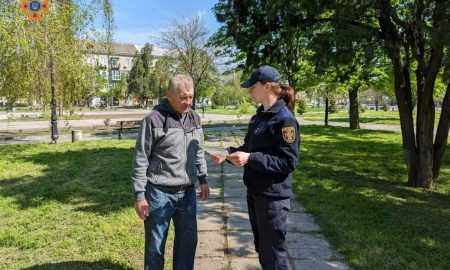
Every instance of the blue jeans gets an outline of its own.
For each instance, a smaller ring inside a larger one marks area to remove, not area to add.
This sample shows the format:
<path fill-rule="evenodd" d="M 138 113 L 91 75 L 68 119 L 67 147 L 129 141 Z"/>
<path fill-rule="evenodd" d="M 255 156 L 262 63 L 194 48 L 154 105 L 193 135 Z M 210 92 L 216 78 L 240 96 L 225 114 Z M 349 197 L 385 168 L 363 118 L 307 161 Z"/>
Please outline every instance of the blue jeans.
<path fill-rule="evenodd" d="M 193 186 L 184 191 L 175 192 L 166 189 L 162 187 L 158 187 L 148 184 L 146 192 L 146 198 L 149 204 L 150 210 L 150 216 L 144 221 L 145 229 L 145 255 L 144 264 L 145 270 L 162 270 L 164 267 L 164 255 L 170 220 L 173 219 L 175 230 L 175 234 L 173 250 L 173 270 L 191 270 L 193 269 L 197 240 L 196 200 L 195 188 Z"/>

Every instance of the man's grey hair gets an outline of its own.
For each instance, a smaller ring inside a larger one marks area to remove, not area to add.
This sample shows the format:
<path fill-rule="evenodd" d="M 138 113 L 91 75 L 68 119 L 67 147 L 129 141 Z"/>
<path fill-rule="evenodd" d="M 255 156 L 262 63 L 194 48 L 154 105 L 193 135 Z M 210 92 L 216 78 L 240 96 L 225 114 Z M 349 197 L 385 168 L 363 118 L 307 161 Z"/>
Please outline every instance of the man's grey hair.
<path fill-rule="evenodd" d="M 179 74 L 179 75 L 174 76 L 169 82 L 168 88 L 168 92 L 175 92 L 179 89 L 185 87 L 183 88 L 192 89 L 194 88 L 194 84 L 192 78 L 190 77 L 192 76 Z"/>

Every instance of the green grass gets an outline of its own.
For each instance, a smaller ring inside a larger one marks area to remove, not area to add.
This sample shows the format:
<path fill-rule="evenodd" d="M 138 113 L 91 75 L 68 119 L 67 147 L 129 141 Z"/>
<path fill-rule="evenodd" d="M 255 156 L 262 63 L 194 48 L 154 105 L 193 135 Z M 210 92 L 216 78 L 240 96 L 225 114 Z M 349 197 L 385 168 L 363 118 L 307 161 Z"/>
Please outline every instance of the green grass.
<path fill-rule="evenodd" d="M 402 159 L 401 134 L 363 130 L 351 131 L 345 128 L 323 127 L 307 127 L 302 128 L 302 145 L 298 169 L 294 175 L 294 187 L 299 200 L 304 204 L 308 212 L 312 213 L 320 225 L 325 235 L 340 252 L 344 254 L 350 265 L 356 269 L 448 269 L 450 262 L 450 153 L 446 153 L 439 181 L 434 191 L 406 187 L 406 167 Z"/>
<path fill-rule="evenodd" d="M 226 107 L 224 108 L 223 106 L 219 106 L 218 108 L 213 109 L 209 107 L 205 110 L 205 114 L 209 114 L 226 115 L 236 115 L 238 111 L 238 109 L 227 109 Z M 256 113 L 256 108 L 252 107 L 250 113 L 249 111 L 248 115 L 252 115 Z M 201 115 L 203 111 L 199 108 L 197 108 L 196 111 L 199 115 Z"/>
<path fill-rule="evenodd" d="M 132 196 L 129 177 L 134 141 L 128 140 L 105 140 L 70 144 L 51 145 L 47 144 L 6 146 L 0 148 L 0 269 L 143 269 L 143 223 L 136 215 L 133 208 L 134 200 Z M 167 249 L 171 250 L 173 239 L 170 235 Z M 171 261 L 168 257 L 166 269 L 171 269 Z"/>
<path fill-rule="evenodd" d="M 143 251 L 143 225 L 134 212 L 129 178 L 134 140 L 108 140 L 61 144 L 13 145 L 0 147 L 0 269 L 142 269 Z M 394 133 L 363 130 L 353 131 L 343 128 L 312 126 L 303 126 L 302 131 L 302 144 L 299 166 L 294 175 L 294 189 L 307 210 L 313 214 L 333 246 L 341 252 L 355 269 L 448 269 L 450 262 L 450 156 L 447 150 L 436 191 L 406 187 L 406 169 L 402 159 L 401 135 Z M 171 233 L 167 249 L 169 255 L 173 239 Z M 171 269 L 170 255 L 167 259 L 166 269 Z"/>
<path fill-rule="evenodd" d="M 360 112 L 359 116 L 360 118 L 360 123 L 377 124 L 396 125 L 400 125 L 400 117 L 398 111 L 383 111 L 381 110 L 377 111 L 371 110 L 367 110 L 364 112 Z M 301 116 L 304 120 L 317 121 L 324 121 L 324 112 L 323 108 L 314 109 L 308 108 L 306 113 Z M 349 113 L 347 109 L 343 109 L 335 113 L 329 113 L 329 121 L 338 122 L 349 122 Z M 435 123 L 437 124 L 439 120 L 440 115 L 440 111 L 437 111 L 435 117 Z"/>

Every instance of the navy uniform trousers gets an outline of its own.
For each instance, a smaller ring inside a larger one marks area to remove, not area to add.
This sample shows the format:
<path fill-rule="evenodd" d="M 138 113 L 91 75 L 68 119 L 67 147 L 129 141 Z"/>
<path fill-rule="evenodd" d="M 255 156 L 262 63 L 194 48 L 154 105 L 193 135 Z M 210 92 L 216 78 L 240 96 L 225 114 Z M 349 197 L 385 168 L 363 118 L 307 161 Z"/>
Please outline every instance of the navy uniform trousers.
<path fill-rule="evenodd" d="M 290 209 L 290 199 L 275 198 L 256 193 L 248 189 L 247 192 L 247 200 L 249 217 L 254 237 L 255 248 L 258 253 L 259 261 L 263 269 L 264 270 L 285 270 L 290 269 L 286 249 L 286 232 L 287 214 Z"/>

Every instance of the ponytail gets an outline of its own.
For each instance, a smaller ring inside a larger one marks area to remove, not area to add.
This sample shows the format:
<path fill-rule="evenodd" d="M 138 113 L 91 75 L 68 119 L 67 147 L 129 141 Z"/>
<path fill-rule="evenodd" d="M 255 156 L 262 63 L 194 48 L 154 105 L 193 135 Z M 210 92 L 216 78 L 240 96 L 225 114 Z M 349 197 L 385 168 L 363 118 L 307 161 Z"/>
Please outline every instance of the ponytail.
<path fill-rule="evenodd" d="M 280 84 L 281 91 L 279 95 L 279 99 L 283 99 L 285 102 L 289 110 L 294 111 L 295 105 L 295 98 L 294 89 L 288 85 Z"/>
<path fill-rule="evenodd" d="M 278 99 L 283 99 L 285 102 L 289 110 L 294 111 L 295 105 L 295 98 L 294 89 L 288 85 L 286 85 L 279 83 L 270 82 L 271 88 L 274 93 L 278 96 Z"/>

